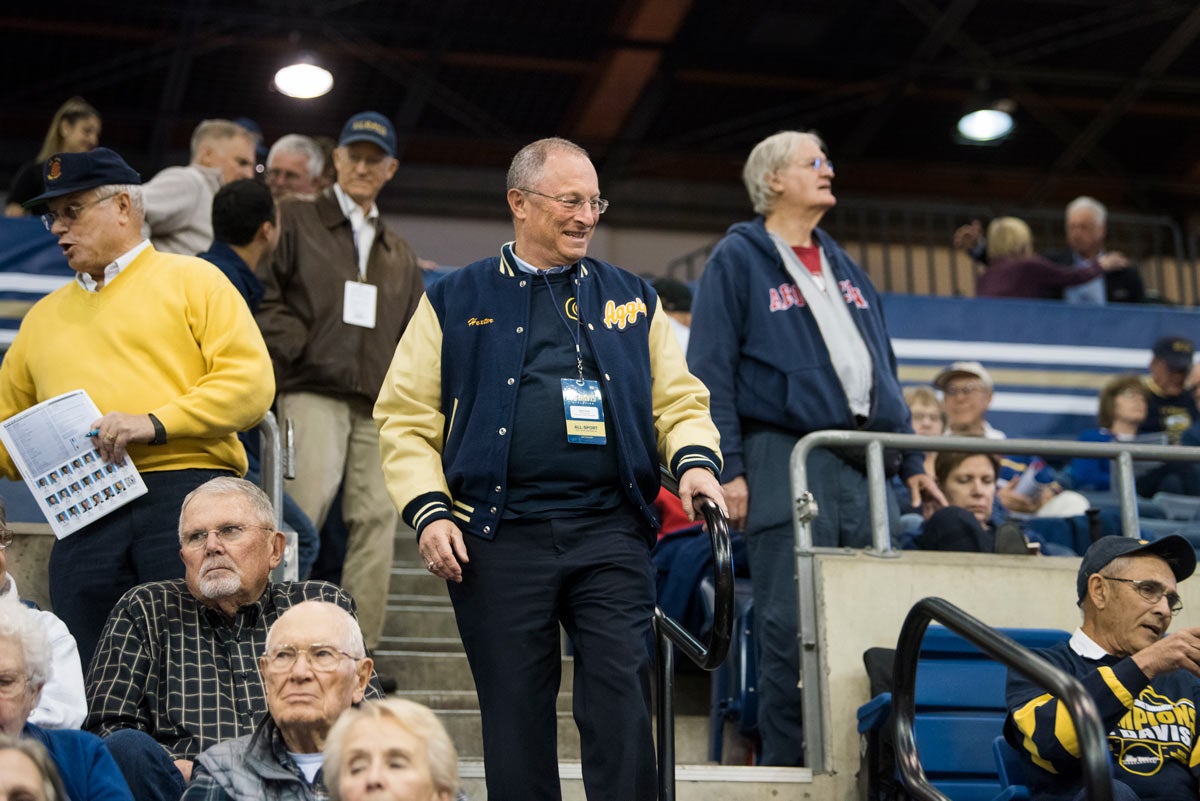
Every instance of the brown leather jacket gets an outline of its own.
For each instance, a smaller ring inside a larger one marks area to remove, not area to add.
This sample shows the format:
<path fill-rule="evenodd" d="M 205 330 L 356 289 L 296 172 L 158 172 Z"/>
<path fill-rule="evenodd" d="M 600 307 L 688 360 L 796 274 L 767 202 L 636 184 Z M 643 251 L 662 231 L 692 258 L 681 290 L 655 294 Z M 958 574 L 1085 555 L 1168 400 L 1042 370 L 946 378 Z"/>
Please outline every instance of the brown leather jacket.
<path fill-rule="evenodd" d="M 343 323 L 344 282 L 358 279 L 352 229 L 330 188 L 314 199 L 286 199 L 280 203 L 281 234 L 279 243 L 266 269 L 261 265 L 255 270 L 264 284 L 264 298 L 256 317 L 273 360 L 278 393 L 303 391 L 365 399 L 373 405 L 397 345 L 424 291 L 422 276 L 411 247 L 380 221 L 367 264 L 367 281 L 378 288 L 376 328 L 370 329 Z"/>

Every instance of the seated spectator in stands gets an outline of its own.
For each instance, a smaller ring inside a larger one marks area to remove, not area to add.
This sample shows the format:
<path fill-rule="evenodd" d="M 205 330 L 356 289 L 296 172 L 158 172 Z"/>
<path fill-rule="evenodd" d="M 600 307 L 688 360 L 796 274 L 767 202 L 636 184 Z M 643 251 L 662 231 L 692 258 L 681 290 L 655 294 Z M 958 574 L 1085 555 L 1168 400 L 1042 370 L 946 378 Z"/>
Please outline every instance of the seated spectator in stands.
<path fill-rule="evenodd" d="M 143 185 L 145 214 L 143 232 L 158 251 L 192 256 L 209 248 L 213 240 L 211 213 L 214 195 L 223 184 L 255 176 L 256 142 L 252 133 L 239 125 L 224 119 L 211 119 L 200 122 L 191 135 L 191 164 L 165 168 Z"/>
<path fill-rule="evenodd" d="M 936 455 L 934 474 L 949 505 L 936 511 L 928 518 L 915 542 L 917 548 L 923 550 L 1011 553 L 1028 554 L 1027 542 L 1019 527 L 1010 525 L 998 526 L 994 520 L 997 476 L 1000 464 L 994 455 L 964 452 L 943 452 Z"/>
<path fill-rule="evenodd" d="M 1182 435 L 1200 416 L 1197 411 L 1197 402 L 1186 389 L 1186 382 L 1194 364 L 1194 345 L 1192 340 L 1179 336 L 1163 336 L 1154 343 L 1148 377 L 1144 380 L 1149 393 L 1148 415 L 1139 428 L 1139 433 L 1165 432 L 1169 444 L 1179 444 Z"/>
<path fill-rule="evenodd" d="M 1036 652 L 1048 662 L 1078 679 L 1096 704 L 1111 752 L 1115 799 L 1195 799 L 1199 790 L 1193 755 L 1197 740 L 1196 708 L 1200 701 L 1200 629 L 1188 628 L 1164 637 L 1174 615 L 1183 607 L 1176 585 L 1191 576 L 1196 566 L 1196 554 L 1186 539 L 1174 534 L 1153 542 L 1118 536 L 1103 537 L 1090 546 L 1082 559 L 1076 582 L 1078 603 L 1082 608 L 1083 622 L 1070 639 Z M 1020 753 L 1032 801 L 1084 799 L 1078 736 L 1062 700 L 1021 673 L 1009 671 L 1007 691 L 1008 716 L 1003 733 L 1008 743 Z"/>
<path fill-rule="evenodd" d="M 307 600 L 329 601 L 353 613 L 355 604 L 343 590 L 323 582 L 270 583 L 269 572 L 281 561 L 285 536 L 275 529 L 275 511 L 262 489 L 242 479 L 220 476 L 201 485 L 184 499 L 179 522 L 180 553 L 185 565 L 185 579 L 147 583 L 129 590 L 113 608 L 88 674 L 89 713 L 85 727 L 103 736 L 138 799 L 180 799 L 198 753 L 220 742 L 253 733 L 254 720 L 267 710 L 266 697 L 256 661 L 263 649 L 268 629 L 286 609 Z M 375 679 L 367 694 L 381 695 Z"/>
<path fill-rule="evenodd" d="M 386 700 L 365 703 L 342 714 L 326 741 L 326 775 L 331 801 L 452 801 L 458 793 L 458 767 L 456 750 L 443 725 L 432 711 L 422 705 L 403 699 L 391 698 Z"/>
<path fill-rule="evenodd" d="M 1121 375 L 1107 382 L 1101 390 L 1099 398 L 1099 428 L 1089 429 L 1079 435 L 1079 441 L 1090 442 L 1132 441 L 1136 438 L 1139 427 L 1147 416 L 1149 393 L 1141 379 L 1135 375 Z M 1067 471 L 1075 490 L 1105 492 L 1110 490 L 1110 459 L 1074 458 L 1068 466 Z"/>
<path fill-rule="evenodd" d="M 991 426 L 985 418 L 993 397 L 993 380 L 985 368 L 978 361 L 958 361 L 952 363 L 938 373 L 933 383 L 943 394 L 947 426 L 944 434 L 958 436 L 979 436 L 989 439 L 1005 439 L 1005 434 Z"/>
<path fill-rule="evenodd" d="M 286 134 L 271 146 L 266 159 L 266 183 L 275 199 L 291 196 L 313 197 L 318 194 L 326 158 L 320 146 L 310 137 L 297 134 Z"/>
<path fill-rule="evenodd" d="M 357 621 L 344 609 L 326 602 L 304 602 L 290 608 L 271 626 L 258 665 L 266 690 L 268 712 L 255 727 L 254 733 L 220 743 L 204 751 L 196 760 L 193 776 L 182 801 L 236 801 L 240 799 L 270 799 L 274 801 L 313 801 L 327 797 L 322 772 L 324 746 L 331 727 L 343 712 L 363 700 L 371 676 L 373 661 L 367 656 Z"/>
<path fill-rule="evenodd" d="M 10 598 L 0 599 L 0 734 L 40 743 L 50 754 L 58 770 L 70 801 L 132 801 L 130 790 L 103 742 L 93 734 L 72 729 L 43 729 L 28 720 L 54 670 L 50 644 L 36 612 Z M 0 782 L 6 773 L 0 768 Z"/>
<path fill-rule="evenodd" d="M 1105 246 L 1107 212 L 1105 206 L 1092 198 L 1082 195 L 1067 205 L 1065 218 L 1068 249 L 1048 252 L 1044 255 L 1051 261 L 1077 269 L 1085 269 L 1101 259 L 1114 263 L 1114 270 L 1080 285 L 1063 288 L 1061 295 L 1066 302 L 1076 304 L 1135 303 L 1144 301 L 1144 288 L 1137 266 L 1133 264 L 1121 253 L 1106 251 Z M 987 242 L 980 220 L 973 220 L 955 231 L 953 242 L 955 249 L 965 251 L 976 263 L 988 265 Z"/>
<path fill-rule="evenodd" d="M 0 799 L 7 801 L 72 801 L 67 795 L 57 769 L 45 748 L 35 741 L 24 741 L 0 734 Z"/>
<path fill-rule="evenodd" d="M 36 158 L 19 168 L 10 186 L 6 200 L 5 217 L 20 217 L 31 213 L 22 204 L 44 193 L 43 169 L 45 162 L 58 153 L 85 153 L 98 147 L 101 128 L 100 114 L 81 97 L 72 97 L 62 104 L 53 117 L 41 148 Z"/>
<path fill-rule="evenodd" d="M 904 388 L 904 397 L 910 411 L 913 433 L 922 436 L 941 436 L 945 433 L 948 422 L 947 414 L 933 387 L 921 385 Z M 925 454 L 925 472 L 930 475 L 934 474 L 934 462 L 938 452 L 932 451 Z M 905 508 L 902 502 L 901 509 Z"/>
<path fill-rule="evenodd" d="M 31 601 L 21 601 L 30 608 L 33 616 L 43 630 L 51 649 L 52 674 L 45 681 L 36 706 L 29 715 L 29 722 L 44 728 L 61 729 L 76 729 L 82 724 L 87 710 L 81 663 L 75 641 L 63 622 L 52 613 L 38 609 Z M 7 600 L 18 601 L 19 594 L 15 579 L 7 573 L 8 547 L 13 543 L 13 534 L 6 526 L 3 502 L 0 500 L 0 604 Z"/>
<path fill-rule="evenodd" d="M 976 278 L 976 297 L 1056 299 L 1064 288 L 1084 284 L 1110 271 L 1124 268 L 1129 263 L 1120 254 L 1106 254 L 1085 267 L 1077 269 L 1060 265 L 1034 253 L 1032 234 L 1026 222 L 1014 217 L 999 217 L 988 225 L 987 244 L 988 263 L 985 271 Z"/>

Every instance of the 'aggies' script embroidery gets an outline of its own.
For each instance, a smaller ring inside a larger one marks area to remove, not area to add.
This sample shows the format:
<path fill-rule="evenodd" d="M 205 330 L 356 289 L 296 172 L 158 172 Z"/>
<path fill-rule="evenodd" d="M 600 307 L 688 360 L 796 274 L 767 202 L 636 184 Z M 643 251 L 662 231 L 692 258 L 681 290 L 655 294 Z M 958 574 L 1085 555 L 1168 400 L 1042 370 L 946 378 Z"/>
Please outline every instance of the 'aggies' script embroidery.
<path fill-rule="evenodd" d="M 801 292 L 795 284 L 785 283 L 776 288 L 769 289 L 770 303 L 769 311 L 774 312 L 782 311 L 794 307 L 802 307 L 806 305 Z"/>

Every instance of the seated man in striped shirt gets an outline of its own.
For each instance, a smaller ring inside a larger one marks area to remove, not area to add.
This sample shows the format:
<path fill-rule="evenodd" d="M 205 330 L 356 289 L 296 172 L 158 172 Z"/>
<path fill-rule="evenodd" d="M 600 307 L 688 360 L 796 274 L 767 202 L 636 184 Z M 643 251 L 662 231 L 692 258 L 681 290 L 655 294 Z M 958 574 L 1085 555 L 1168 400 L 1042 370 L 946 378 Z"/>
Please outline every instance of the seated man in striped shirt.
<path fill-rule="evenodd" d="M 256 719 L 267 711 L 266 695 L 256 661 L 263 653 L 268 629 L 283 612 L 302 601 L 328 601 L 354 613 L 354 600 L 334 585 L 317 581 L 270 583 L 269 573 L 282 559 L 285 536 L 277 530 L 275 511 L 262 489 L 241 479 L 220 476 L 196 488 L 183 502 L 179 527 L 180 553 L 185 565 L 185 579 L 146 583 L 129 590 L 113 608 L 93 659 L 87 681 L 89 712 L 84 727 L 104 737 L 137 799 L 179 799 L 191 774 L 192 759 L 214 744 L 252 733 Z M 383 696 L 373 674 L 366 697 Z"/>
<path fill-rule="evenodd" d="M 1114 780 L 1114 797 L 1117 801 L 1197 798 L 1200 772 L 1200 750 L 1197 746 L 1196 707 L 1200 696 L 1200 628 L 1187 628 L 1165 637 L 1173 616 L 1183 608 L 1176 585 L 1191 576 L 1196 566 L 1196 553 L 1183 537 L 1172 535 L 1153 542 L 1118 536 L 1101 537 L 1084 555 L 1077 579 L 1078 602 L 1083 612 L 1083 624 L 1069 640 L 1038 652 L 1053 665 L 1077 678 L 1095 702 L 1108 737 Z M 1062 701 L 1021 674 L 1009 672 L 1005 739 L 1019 752 L 1026 766 L 1031 801 L 1070 801 L 1084 798 L 1079 738 Z"/>

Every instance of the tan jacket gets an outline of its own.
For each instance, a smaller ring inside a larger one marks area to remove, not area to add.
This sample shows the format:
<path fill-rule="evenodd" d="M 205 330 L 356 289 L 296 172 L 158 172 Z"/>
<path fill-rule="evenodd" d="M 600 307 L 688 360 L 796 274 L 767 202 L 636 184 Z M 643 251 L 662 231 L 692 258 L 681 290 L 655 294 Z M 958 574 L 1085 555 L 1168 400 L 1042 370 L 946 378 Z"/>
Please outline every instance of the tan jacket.
<path fill-rule="evenodd" d="M 256 317 L 271 354 L 279 392 L 307 391 L 330 395 L 361 398 L 374 403 L 397 344 L 424 291 L 420 270 L 410 246 L 380 221 L 368 261 L 366 279 L 378 290 L 376 326 L 372 330 L 343 322 L 344 283 L 358 279 L 352 229 L 330 188 L 314 199 L 292 199 L 281 201 L 281 238 L 267 269 L 261 265 L 255 270 L 264 284 L 264 298 Z"/>

